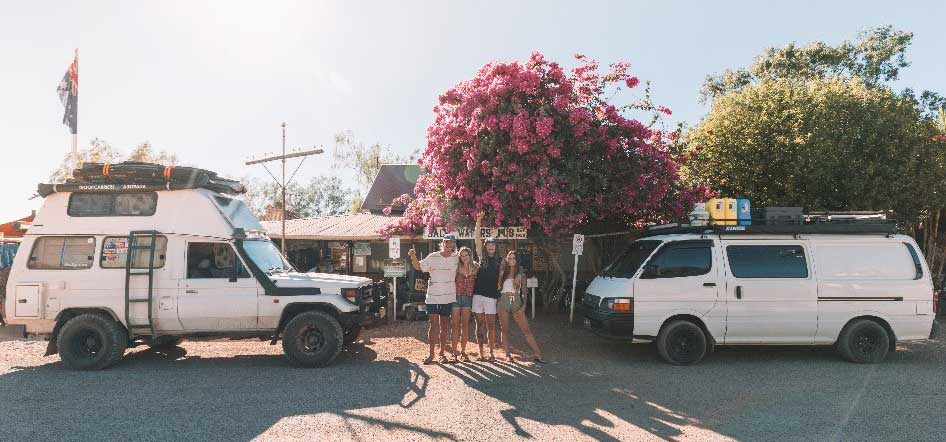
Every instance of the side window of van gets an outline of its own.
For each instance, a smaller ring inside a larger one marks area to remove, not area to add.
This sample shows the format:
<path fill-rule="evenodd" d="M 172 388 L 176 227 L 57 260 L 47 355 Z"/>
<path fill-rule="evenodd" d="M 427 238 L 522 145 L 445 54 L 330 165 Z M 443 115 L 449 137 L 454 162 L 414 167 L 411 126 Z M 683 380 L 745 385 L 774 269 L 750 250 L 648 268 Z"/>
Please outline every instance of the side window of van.
<path fill-rule="evenodd" d="M 103 240 L 102 251 L 100 258 L 100 266 L 103 268 L 125 268 L 127 263 L 128 241 L 128 237 L 107 237 Z M 167 236 L 157 236 L 154 258 L 154 268 L 162 268 L 166 260 Z M 132 268 L 137 269 L 147 269 L 150 257 L 150 251 L 147 249 L 132 250 Z M 150 245 L 150 236 L 141 236 L 136 238 L 136 245 L 146 247 Z"/>
<path fill-rule="evenodd" d="M 242 264 L 235 251 L 231 245 L 226 243 L 198 242 L 189 242 L 187 250 L 187 279 L 228 278 L 234 277 L 243 278 L 250 278 L 249 274 Z"/>
<path fill-rule="evenodd" d="M 156 214 L 157 192 L 131 192 L 129 193 L 73 193 L 70 197 L 67 210 L 68 215 L 74 217 L 130 216 L 150 216 Z"/>
<path fill-rule="evenodd" d="M 50 270 L 70 270 L 87 269 L 91 267 L 93 262 L 95 249 L 95 238 L 90 236 L 45 236 L 37 239 L 33 246 L 27 266 L 29 269 Z"/>
<path fill-rule="evenodd" d="M 808 278 L 807 260 L 803 246 L 793 245 L 755 245 L 737 246 L 733 245 L 726 248 L 730 270 L 735 278 Z"/>
<path fill-rule="evenodd" d="M 668 244 L 658 251 L 654 257 L 647 265 L 641 276 L 642 279 L 673 278 L 696 276 L 708 274 L 712 267 L 712 241 L 706 240 L 697 240 L 693 241 L 679 241 Z"/>

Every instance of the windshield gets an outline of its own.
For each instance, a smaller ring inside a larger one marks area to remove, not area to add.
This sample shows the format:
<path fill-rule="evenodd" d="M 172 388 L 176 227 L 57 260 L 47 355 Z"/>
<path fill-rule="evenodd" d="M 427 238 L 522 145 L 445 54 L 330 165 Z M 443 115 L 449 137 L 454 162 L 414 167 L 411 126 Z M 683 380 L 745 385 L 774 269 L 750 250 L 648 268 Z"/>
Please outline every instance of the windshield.
<path fill-rule="evenodd" d="M 257 218 L 252 212 L 242 201 L 236 199 L 215 195 L 214 199 L 220 207 L 222 212 L 232 224 L 234 228 L 242 228 L 246 231 L 263 232 L 264 229 Z"/>
<path fill-rule="evenodd" d="M 617 259 L 604 269 L 602 276 L 608 277 L 631 278 L 651 254 L 661 243 L 661 241 L 653 240 L 643 240 L 632 243 Z"/>
<path fill-rule="evenodd" d="M 261 270 L 270 274 L 278 272 L 296 272 L 295 268 L 287 261 L 277 248 L 271 241 L 263 240 L 247 240 L 243 242 L 243 248 L 249 257 L 256 265 Z"/>

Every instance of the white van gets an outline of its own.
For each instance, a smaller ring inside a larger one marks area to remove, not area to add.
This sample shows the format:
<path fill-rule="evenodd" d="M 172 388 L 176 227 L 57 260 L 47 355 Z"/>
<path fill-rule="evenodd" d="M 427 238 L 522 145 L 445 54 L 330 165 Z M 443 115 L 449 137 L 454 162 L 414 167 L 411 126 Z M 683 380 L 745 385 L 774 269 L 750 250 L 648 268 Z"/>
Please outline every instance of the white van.
<path fill-rule="evenodd" d="M 260 338 L 275 343 L 281 336 L 285 353 L 291 362 L 304 366 L 322 366 L 331 362 L 344 346 L 356 340 L 374 291 L 383 288 L 364 277 L 297 272 L 267 237 L 257 219 L 240 200 L 198 185 L 163 186 L 134 184 L 72 185 L 45 188 L 48 197 L 22 241 L 7 283 L 6 322 L 25 327 L 26 334 L 49 338 L 48 355 L 58 352 L 66 366 L 77 369 L 101 369 L 119 360 L 127 347 L 140 343 L 158 347 L 178 344 L 184 337 Z"/>
<path fill-rule="evenodd" d="M 910 237 L 893 233 L 893 224 L 876 225 L 743 226 L 680 228 L 673 233 L 645 237 L 635 242 L 590 284 L 582 301 L 585 325 L 601 335 L 639 342 L 655 342 L 660 356 L 670 364 L 689 365 L 699 361 L 718 345 L 834 345 L 846 360 L 861 363 L 878 363 L 894 350 L 897 342 L 930 338 L 934 319 L 934 293 L 930 273 L 916 243 Z"/>

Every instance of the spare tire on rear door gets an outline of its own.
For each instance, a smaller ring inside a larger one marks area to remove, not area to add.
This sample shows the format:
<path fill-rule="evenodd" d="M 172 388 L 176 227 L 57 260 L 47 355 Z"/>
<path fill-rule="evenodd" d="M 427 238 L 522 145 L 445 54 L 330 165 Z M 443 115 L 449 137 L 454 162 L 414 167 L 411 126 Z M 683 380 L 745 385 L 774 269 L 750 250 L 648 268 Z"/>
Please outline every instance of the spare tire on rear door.
<path fill-rule="evenodd" d="M 305 367 L 322 367 L 331 363 L 342 350 L 344 333 L 340 324 L 334 317 L 327 313 L 313 310 L 298 314 L 290 320 L 283 333 L 283 346 L 285 354 L 293 364 Z"/>

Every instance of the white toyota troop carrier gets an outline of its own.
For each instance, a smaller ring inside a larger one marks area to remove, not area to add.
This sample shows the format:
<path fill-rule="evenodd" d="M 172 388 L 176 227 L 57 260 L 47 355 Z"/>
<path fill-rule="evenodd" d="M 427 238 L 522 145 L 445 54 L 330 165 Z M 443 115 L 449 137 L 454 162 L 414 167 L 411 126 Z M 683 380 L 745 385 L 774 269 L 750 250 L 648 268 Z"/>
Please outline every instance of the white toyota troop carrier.
<path fill-rule="evenodd" d="M 243 192 L 242 185 L 201 169 L 175 168 L 139 163 L 86 164 L 75 173 L 83 178 L 61 185 L 40 185 L 39 194 L 47 198 L 23 240 L 12 267 L 7 287 L 6 322 L 25 327 L 25 334 L 49 338 L 47 355 L 58 353 L 67 367 L 85 370 L 103 369 L 121 359 L 127 347 L 142 343 L 155 347 L 176 345 L 185 337 L 261 338 L 274 344 L 281 338 L 287 359 L 300 366 L 317 367 L 329 364 L 345 346 L 356 339 L 375 290 L 384 289 L 365 277 L 297 272 L 264 233 L 261 224 L 242 202 L 227 195 Z"/>

